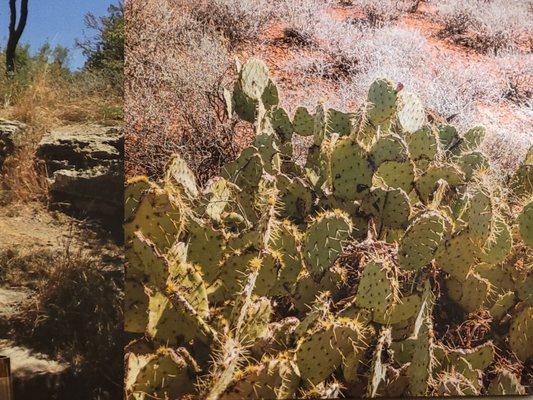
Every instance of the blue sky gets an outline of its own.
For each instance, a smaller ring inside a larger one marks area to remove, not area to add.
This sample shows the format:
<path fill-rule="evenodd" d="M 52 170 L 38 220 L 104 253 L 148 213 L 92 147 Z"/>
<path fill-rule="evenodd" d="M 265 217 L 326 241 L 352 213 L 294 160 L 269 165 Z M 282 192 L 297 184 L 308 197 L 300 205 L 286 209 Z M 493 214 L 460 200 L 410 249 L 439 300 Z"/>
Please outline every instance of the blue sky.
<path fill-rule="evenodd" d="M 83 38 L 84 32 L 91 33 L 85 29 L 83 20 L 86 13 L 90 12 L 98 16 L 105 15 L 110 4 L 116 4 L 116 1 L 108 0 L 29 0 L 28 22 L 20 43 L 28 43 L 34 51 L 47 41 L 53 46 L 58 44 L 71 49 L 70 64 L 71 69 L 77 69 L 83 66 L 84 58 L 80 51 L 74 47 L 76 38 Z M 7 40 L 8 33 L 9 13 L 8 0 L 0 0 L 0 44 L 3 48 Z"/>

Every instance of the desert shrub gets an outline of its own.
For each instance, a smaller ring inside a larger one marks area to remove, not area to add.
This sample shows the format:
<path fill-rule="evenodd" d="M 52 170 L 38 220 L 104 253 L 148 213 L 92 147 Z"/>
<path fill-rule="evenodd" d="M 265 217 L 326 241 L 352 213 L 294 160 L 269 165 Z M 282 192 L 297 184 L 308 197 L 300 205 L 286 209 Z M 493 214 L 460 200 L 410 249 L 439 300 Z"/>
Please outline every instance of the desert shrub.
<path fill-rule="evenodd" d="M 203 24 L 172 2 L 151 0 L 142 5 L 134 2 L 127 4 L 128 25 L 126 35 L 126 93 L 125 97 L 126 111 L 126 175 L 143 173 L 153 177 L 160 176 L 169 156 L 176 151 L 184 151 L 186 158 L 202 177 L 208 176 L 218 156 L 223 161 L 231 151 L 231 146 L 220 144 L 228 142 L 231 135 L 224 123 L 221 95 L 221 84 L 232 62 L 224 40 L 210 27 Z"/>
<path fill-rule="evenodd" d="M 442 34 L 451 38 L 455 41 L 483 52 L 498 52 L 504 49 L 516 46 L 524 35 L 531 35 L 532 31 L 530 22 L 533 17 L 533 11 L 530 4 L 526 1 L 516 0 L 509 1 L 505 0 L 471 0 L 465 1 L 451 0 L 435 1 L 438 14 L 444 24 Z"/>
<path fill-rule="evenodd" d="M 464 63 L 434 49 L 420 33 L 414 30 L 396 27 L 387 27 L 370 31 L 366 30 L 350 29 L 344 26 L 345 34 L 332 37 L 328 43 L 323 45 L 324 58 L 306 58 L 287 68 L 299 68 L 309 75 L 332 76 L 340 81 L 338 95 L 349 103 L 353 103 L 362 96 L 369 84 L 379 77 L 388 76 L 420 94 L 428 108 L 446 118 L 459 114 L 466 115 L 476 102 L 490 102 L 502 97 L 503 87 L 496 73 L 481 63 Z M 339 63 L 343 64 L 343 70 L 348 71 L 343 75 L 339 74 Z"/>
<path fill-rule="evenodd" d="M 317 37 L 324 22 L 324 16 L 325 12 L 332 2 L 331 0 L 280 0 L 277 5 L 277 15 L 284 25 L 284 34 L 287 41 L 293 44 L 304 45 L 309 45 L 316 44 Z"/>
<path fill-rule="evenodd" d="M 239 0 L 213 0 L 193 1 L 189 0 L 188 8 L 193 15 L 201 22 L 210 25 L 223 34 L 233 46 L 243 42 L 252 42 L 257 41 L 264 32 L 265 28 L 273 14 L 273 10 L 271 2 L 264 0 L 253 0 L 249 1 Z"/>
<path fill-rule="evenodd" d="M 364 15 L 364 22 L 373 27 L 379 27 L 397 20 L 404 14 L 407 12 L 414 12 L 418 6 L 419 2 L 412 0 L 384 0 L 380 1 L 368 0 L 352 0 L 352 4 L 358 8 L 361 9 Z"/>
<path fill-rule="evenodd" d="M 533 90 L 533 60 L 532 58 L 516 52 L 511 52 L 498 56 L 495 60 L 501 72 L 501 75 L 505 82 L 506 87 L 502 96 L 510 100 L 515 103 L 521 105 L 532 106 Z"/>

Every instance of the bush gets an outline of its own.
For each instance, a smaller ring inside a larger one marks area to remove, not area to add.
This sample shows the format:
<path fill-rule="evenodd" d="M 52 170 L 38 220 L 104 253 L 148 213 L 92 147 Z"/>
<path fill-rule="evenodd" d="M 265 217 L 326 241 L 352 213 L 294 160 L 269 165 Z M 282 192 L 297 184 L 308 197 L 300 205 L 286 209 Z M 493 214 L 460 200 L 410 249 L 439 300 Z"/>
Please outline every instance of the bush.
<path fill-rule="evenodd" d="M 87 58 L 84 68 L 92 74 L 101 76 L 104 81 L 120 95 L 123 95 L 124 54 L 124 7 L 121 1 L 117 4 L 108 6 L 108 15 L 98 18 L 90 13 L 86 15 L 85 20 L 86 27 L 95 32 L 94 36 L 77 41 L 77 46 L 81 48 L 84 54 Z"/>
<path fill-rule="evenodd" d="M 442 32 L 445 37 L 450 37 L 455 41 L 484 53 L 491 52 L 497 53 L 506 48 L 517 47 L 522 37 L 532 33 L 530 22 L 533 17 L 533 11 L 528 3 L 520 0 L 465 0 L 440 0 L 435 2 L 438 14 L 444 25 Z"/>
<path fill-rule="evenodd" d="M 126 174 L 130 176 L 136 174 L 146 174 L 152 177 L 160 177 L 168 158 L 174 152 L 184 150 L 187 159 L 203 179 L 207 179 L 215 165 L 230 156 L 232 151 L 232 135 L 224 122 L 224 108 L 221 96 L 221 85 L 231 65 L 230 55 L 222 38 L 210 27 L 203 24 L 172 2 L 151 0 L 142 4 L 131 2 L 127 6 L 128 23 L 126 37 L 127 54 L 126 63 Z"/>
<path fill-rule="evenodd" d="M 119 268 L 114 272 L 105 269 L 99 259 L 66 243 L 63 251 L 39 251 L 20 256 L 15 252 L 0 252 L 0 283 L 9 285 L 24 286 L 34 291 L 33 301 L 27 303 L 21 311 L 13 316 L 8 322 L 13 327 L 14 339 L 39 351 L 46 353 L 71 364 L 77 377 L 75 387 L 67 388 L 71 396 L 82 399 L 111 399 L 120 397 L 122 382 L 122 350 L 125 343 L 125 337 L 122 328 L 122 293 L 120 289 L 122 276 Z"/>
<path fill-rule="evenodd" d="M 511 52 L 503 54 L 496 58 L 496 62 L 500 70 L 506 86 L 503 96 L 507 99 L 519 105 L 533 107 L 532 98 L 533 100 L 533 58 L 515 52 Z"/>
<path fill-rule="evenodd" d="M 277 5 L 277 13 L 278 17 L 284 25 L 284 34 L 287 41 L 292 44 L 308 46 L 316 43 L 318 32 L 317 26 L 323 23 L 326 9 L 331 5 L 332 0 L 281 0 Z"/>
<path fill-rule="evenodd" d="M 267 0 L 204 0 L 202 1 L 189 1 L 188 8 L 195 17 L 204 24 L 210 25 L 225 36 L 233 46 L 245 42 L 254 42 L 258 40 L 263 33 L 272 16 L 273 10 L 271 3 Z"/>
<path fill-rule="evenodd" d="M 362 10 L 365 17 L 365 22 L 369 24 L 372 27 L 381 27 L 391 22 L 399 19 L 402 15 L 410 10 L 414 6 L 414 2 L 410 0 L 383 0 L 379 1 L 367 0 L 353 0 L 352 4 Z"/>

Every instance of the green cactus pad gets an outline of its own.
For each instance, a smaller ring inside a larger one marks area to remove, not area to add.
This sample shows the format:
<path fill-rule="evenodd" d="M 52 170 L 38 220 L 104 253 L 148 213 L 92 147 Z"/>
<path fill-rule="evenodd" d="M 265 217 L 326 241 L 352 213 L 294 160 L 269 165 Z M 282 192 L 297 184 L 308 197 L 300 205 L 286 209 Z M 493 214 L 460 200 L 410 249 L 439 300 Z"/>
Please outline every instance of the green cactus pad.
<path fill-rule="evenodd" d="M 346 113 L 336 110 L 332 108 L 328 108 L 326 112 L 325 125 L 325 130 L 328 138 L 335 132 L 341 136 L 350 136 L 352 129 L 352 116 L 350 113 Z"/>
<path fill-rule="evenodd" d="M 271 82 L 269 78 L 269 73 L 268 68 L 264 62 L 256 59 L 253 59 L 246 62 L 242 67 L 240 74 L 240 81 L 243 92 L 250 98 L 257 101 L 260 100 L 263 94 Z"/>
<path fill-rule="evenodd" d="M 217 304 L 234 297 L 242 288 L 242 283 L 245 276 L 245 272 L 251 260 L 257 257 L 257 253 L 253 248 L 243 253 L 238 252 L 226 259 L 222 266 L 219 274 L 217 278 L 208 288 L 209 303 Z"/>
<path fill-rule="evenodd" d="M 126 244 L 132 240 L 136 231 L 141 231 L 143 235 L 152 241 L 160 251 L 165 252 L 171 247 L 175 239 L 180 235 L 183 230 L 184 221 L 186 212 L 185 208 L 178 199 L 167 191 L 157 188 L 153 188 L 143 195 L 132 220 L 124 225 L 125 240 Z"/>
<path fill-rule="evenodd" d="M 489 281 L 475 274 L 469 274 L 463 282 L 453 278 L 448 279 L 446 282 L 446 287 L 450 298 L 461 306 L 466 312 L 473 312 L 478 310 L 486 303 L 491 292 L 491 286 Z"/>
<path fill-rule="evenodd" d="M 408 222 L 411 212 L 411 208 L 408 196 L 402 189 L 382 188 L 376 187 L 371 190 L 369 195 L 365 198 L 361 206 L 361 210 L 375 217 L 379 224 L 380 228 L 385 227 L 394 229 L 404 227 Z"/>
<path fill-rule="evenodd" d="M 199 193 L 195 176 L 192 170 L 187 165 L 184 159 L 178 154 L 174 154 L 166 166 L 165 169 L 164 181 L 166 186 L 182 188 L 189 199 L 193 200 L 198 197 Z"/>
<path fill-rule="evenodd" d="M 459 280 L 464 280 L 472 268 L 476 261 L 476 254 L 479 248 L 478 244 L 472 241 L 467 231 L 460 231 L 441 245 L 437 251 L 435 258 L 438 266 L 453 277 Z"/>
<path fill-rule="evenodd" d="M 478 151 L 474 151 L 467 153 L 463 154 L 458 158 L 457 163 L 460 169 L 464 172 L 466 180 L 471 180 L 474 175 L 477 171 L 484 170 L 488 169 L 490 165 L 488 160 L 486 156 L 482 153 Z"/>
<path fill-rule="evenodd" d="M 287 112 L 283 108 L 277 107 L 271 111 L 270 115 L 270 119 L 272 127 L 280 139 L 282 143 L 286 143 L 291 141 L 293 132 L 294 132 L 293 126 Z"/>
<path fill-rule="evenodd" d="M 445 151 L 448 150 L 456 144 L 459 140 L 459 135 L 457 130 L 454 126 L 446 124 L 438 126 L 438 135 L 440 144 L 440 148 Z"/>
<path fill-rule="evenodd" d="M 516 315 L 511 324 L 509 332 L 509 344 L 512 351 L 517 355 L 519 359 L 525 362 L 531 357 L 533 356 L 533 306 L 526 306 L 520 313 Z"/>
<path fill-rule="evenodd" d="M 245 399 L 288 398 L 292 398 L 295 394 L 300 381 L 299 370 L 295 363 L 291 360 L 281 356 L 278 358 L 270 359 L 263 363 L 249 367 L 244 371 L 237 373 L 237 378 L 234 382 L 221 397 L 221 400 L 231 400 L 239 398 Z"/>
<path fill-rule="evenodd" d="M 485 127 L 481 126 L 476 126 L 467 131 L 460 140 L 458 146 L 453 152 L 459 154 L 468 152 L 476 150 L 480 145 L 484 138 L 486 133 Z"/>
<path fill-rule="evenodd" d="M 518 217 L 518 221 L 520 233 L 522 239 L 525 244 L 533 249 L 533 201 L 526 204 Z"/>
<path fill-rule="evenodd" d="M 511 231 L 509 227 L 501 217 L 496 217 L 491 236 L 483 248 L 483 252 L 480 257 L 481 261 L 495 264 L 503 262 L 512 250 L 513 242 Z"/>
<path fill-rule="evenodd" d="M 314 121 L 314 116 L 304 107 L 298 107 L 295 112 L 293 119 L 293 124 L 294 132 L 302 136 L 312 136 L 314 133 L 315 122 Z"/>
<path fill-rule="evenodd" d="M 487 392 L 488 395 L 494 396 L 498 396 L 509 395 L 507 396 L 526 395 L 526 389 L 521 384 L 519 380 L 514 373 L 508 370 L 504 369 L 499 369 L 496 376 L 494 378 L 490 383 Z"/>
<path fill-rule="evenodd" d="M 488 262 L 477 264 L 474 268 L 475 273 L 483 278 L 488 280 L 496 291 L 499 293 L 504 293 L 515 289 L 515 283 L 512 275 L 511 268 L 501 265 L 494 265 Z"/>
<path fill-rule="evenodd" d="M 168 261 L 158 250 L 153 242 L 148 239 L 140 232 L 136 232 L 132 241 L 132 250 L 135 254 L 136 258 L 141 262 L 141 268 L 143 268 L 143 272 L 147 279 L 146 283 L 155 288 L 160 288 L 165 286 L 169 277 L 170 273 L 169 269 L 170 265 Z"/>
<path fill-rule="evenodd" d="M 398 98 L 396 84 L 386 79 L 378 79 L 372 83 L 369 89 L 367 99 L 369 104 L 369 108 L 367 112 L 367 116 L 371 123 L 376 126 L 385 124 L 390 121 L 396 112 L 397 108 L 397 102 Z"/>
<path fill-rule="evenodd" d="M 336 268 L 330 268 L 324 275 L 318 284 L 310 273 L 300 275 L 298 279 L 292 300 L 294 307 L 299 313 L 304 314 L 308 311 L 310 307 L 321 293 L 329 292 L 329 295 L 333 298 L 338 298 L 339 293 L 346 282 L 346 278 L 343 270 Z"/>
<path fill-rule="evenodd" d="M 390 161 L 403 162 L 407 161 L 409 157 L 408 152 L 407 145 L 403 138 L 395 134 L 388 134 L 380 137 L 373 145 L 370 151 L 370 159 L 375 166 L 377 167 L 386 161 Z"/>
<path fill-rule="evenodd" d="M 296 286 L 297 279 L 303 267 L 303 258 L 300 250 L 301 240 L 301 235 L 297 227 L 288 221 L 283 221 L 272 236 L 270 247 L 278 253 L 281 259 L 281 264 L 283 267 L 279 272 L 277 285 L 279 293 L 293 293 Z"/>
<path fill-rule="evenodd" d="M 303 253 L 305 262 L 308 269 L 315 278 L 319 279 L 324 273 L 333 263 L 342 250 L 343 242 L 348 239 L 352 229 L 351 219 L 345 213 L 339 210 L 325 212 L 318 215 L 309 225 L 308 229 L 305 234 L 303 248 Z"/>
<path fill-rule="evenodd" d="M 366 151 L 353 140 L 350 138 L 343 138 L 336 143 L 332 151 L 330 167 L 332 184 L 335 196 L 345 200 L 358 200 L 362 199 L 372 186 L 372 179 L 373 171 L 368 159 Z"/>
<path fill-rule="evenodd" d="M 359 307 L 365 308 L 373 311 L 374 315 L 387 315 L 387 311 L 395 305 L 398 301 L 398 283 L 394 275 L 391 265 L 386 261 L 371 261 L 365 265 L 363 272 L 357 291 L 355 302 Z"/>
<path fill-rule="evenodd" d="M 152 185 L 149 180 L 146 176 L 138 176 L 133 178 L 132 178 L 127 181 L 124 193 L 124 221 L 129 222 L 135 214 L 138 206 L 144 193 L 150 189 Z"/>
<path fill-rule="evenodd" d="M 190 262 L 196 264 L 201 268 L 204 279 L 208 284 L 212 283 L 216 278 L 220 271 L 220 264 L 225 247 L 226 239 L 223 231 L 216 229 L 209 225 L 199 222 L 195 220 L 191 220 L 187 226 L 189 234 L 188 241 L 188 248 L 187 257 Z"/>
<path fill-rule="evenodd" d="M 379 336 L 372 358 L 370 374 L 370 379 L 368 380 L 367 391 L 367 397 L 372 398 L 377 397 L 379 388 L 382 383 L 386 381 L 386 375 L 387 365 L 382 362 L 383 354 L 390 345 L 392 341 L 390 329 L 383 328 Z"/>
<path fill-rule="evenodd" d="M 429 383 L 435 363 L 433 352 L 433 326 L 430 315 L 424 318 L 416 339 L 416 345 L 413 352 L 413 356 L 410 364 L 407 370 L 407 374 L 409 378 L 409 394 L 413 396 L 426 396 L 429 388 Z"/>
<path fill-rule="evenodd" d="M 205 323 L 198 315 L 190 313 L 187 309 L 182 307 L 176 308 L 172 303 L 167 296 L 159 292 L 154 292 L 149 298 L 147 334 L 151 339 L 161 344 L 174 345 L 183 344 L 191 340 L 196 340 L 206 344 L 210 344 L 210 338 L 206 333 L 207 329 Z"/>
<path fill-rule="evenodd" d="M 135 273 L 131 267 L 127 267 L 125 272 L 124 293 L 124 330 L 133 333 L 144 333 L 148 320 L 148 296 L 145 294 L 144 287 L 141 283 L 144 277 L 144 274 Z"/>
<path fill-rule="evenodd" d="M 243 342 L 250 343 L 265 336 L 268 332 L 268 325 L 272 316 L 272 306 L 270 300 L 264 296 L 259 298 L 253 298 L 253 302 L 247 310 L 241 330 L 239 331 L 239 335 L 242 339 Z"/>
<path fill-rule="evenodd" d="M 284 268 L 281 257 L 276 253 L 270 253 L 263 255 L 261 265 L 254 289 L 254 294 L 261 296 L 282 294 L 286 294 L 286 292 L 277 293 L 278 285 L 278 277 L 280 270 Z"/>
<path fill-rule="evenodd" d="M 418 160 L 422 159 L 431 160 L 435 159 L 438 152 L 438 141 L 437 136 L 430 126 L 425 126 L 420 129 L 407 136 L 406 140 L 408 145 L 410 157 L 413 160 Z"/>
<path fill-rule="evenodd" d="M 437 396 L 478 396 L 479 392 L 474 383 L 462 374 L 456 371 L 445 371 L 436 376 L 435 383 L 436 389 L 435 391 Z"/>
<path fill-rule="evenodd" d="M 384 314 L 374 311 L 373 314 L 373 321 L 382 324 L 397 324 L 413 317 L 420 309 L 422 301 L 421 297 L 416 294 L 399 298 L 399 302 L 393 305 Z"/>
<path fill-rule="evenodd" d="M 408 161 L 404 162 L 390 161 L 384 161 L 377 169 L 373 177 L 373 186 L 380 186 L 384 185 L 391 188 L 398 188 L 408 193 L 413 189 L 415 174 L 413 164 Z"/>
<path fill-rule="evenodd" d="M 510 308 L 514 306 L 515 302 L 515 293 L 510 291 L 500 295 L 499 296 L 489 310 L 490 313 L 494 320 L 500 320 L 506 315 Z"/>
<path fill-rule="evenodd" d="M 398 120 L 404 132 L 413 133 L 419 130 L 426 124 L 427 120 L 424 108 L 419 98 L 414 94 L 408 91 L 402 90 L 399 95 Z"/>
<path fill-rule="evenodd" d="M 430 211 L 419 216 L 412 220 L 405 234 L 401 240 L 398 255 L 399 264 L 403 269 L 410 270 L 418 270 L 430 263 L 443 239 L 445 231 L 445 221 L 443 216 L 438 212 L 434 211 Z"/>
<path fill-rule="evenodd" d="M 303 380 L 315 385 L 325 380 L 334 370 L 340 366 L 344 357 L 357 349 L 358 344 L 364 337 L 361 325 L 352 320 L 344 318 L 340 318 L 334 322 L 327 322 L 323 323 L 312 332 L 300 339 L 296 349 L 295 359 Z"/>
<path fill-rule="evenodd" d="M 433 194 L 440 179 L 444 179 L 451 187 L 456 187 L 462 185 L 464 182 L 464 175 L 456 166 L 449 164 L 431 164 L 428 168 L 416 182 L 416 188 L 421 200 L 427 203 L 431 200 Z"/>
<path fill-rule="evenodd" d="M 280 173 L 277 180 L 277 186 L 280 191 L 280 199 L 283 206 L 282 214 L 296 221 L 302 221 L 310 214 L 313 203 L 313 191 L 305 183 L 302 179 L 296 177 L 292 179 Z"/>
<path fill-rule="evenodd" d="M 236 160 L 227 164 L 222 168 L 221 175 L 224 178 L 236 184 L 240 187 L 255 187 L 258 185 L 263 173 L 263 162 L 256 147 L 249 147 L 244 149 Z"/>
<path fill-rule="evenodd" d="M 493 202 L 490 194 L 485 191 L 475 188 L 471 194 L 470 205 L 463 217 L 463 218 L 468 224 L 468 230 L 471 238 L 483 244 L 490 238 L 492 232 L 493 222 Z"/>
<path fill-rule="evenodd" d="M 234 199 L 236 195 L 240 190 L 240 188 L 234 184 L 221 177 L 217 177 L 209 182 L 202 194 L 203 195 L 200 203 L 200 207 L 197 211 L 200 216 L 206 215 L 216 223 L 222 223 L 223 216 L 225 209 L 229 210 L 233 207 L 230 204 Z"/>
<path fill-rule="evenodd" d="M 263 92 L 261 96 L 261 100 L 266 109 L 277 106 L 279 103 L 279 95 L 277 87 L 271 79 L 269 78 L 268 83 Z"/>
<path fill-rule="evenodd" d="M 268 133 L 261 133 L 256 135 L 253 145 L 257 148 L 259 154 L 263 162 L 264 169 L 267 173 L 272 174 L 276 174 L 280 172 L 281 161 L 280 158 L 280 150 L 276 142 L 274 134 Z"/>
<path fill-rule="evenodd" d="M 478 346 L 470 349 L 452 348 L 444 347 L 440 346 L 435 348 L 435 354 L 438 360 L 438 370 L 452 370 L 454 369 L 464 374 L 469 375 L 465 370 L 475 370 L 482 371 L 489 367 L 493 362 L 496 350 L 492 341 L 488 341 Z M 478 386 L 477 381 L 474 386 Z"/>
<path fill-rule="evenodd" d="M 127 358 L 126 373 L 127 377 L 125 383 L 126 392 L 136 400 L 147 400 L 151 398 L 164 398 L 170 395 L 179 397 L 194 393 L 194 380 L 190 378 L 199 372 L 197 367 L 188 352 L 183 348 L 179 348 L 177 351 L 169 348 L 162 347 L 154 353 L 138 354 L 130 353 Z"/>
<path fill-rule="evenodd" d="M 233 102 L 234 110 L 239 117 L 243 120 L 254 124 L 256 117 L 257 101 L 255 101 L 244 93 L 241 87 L 237 81 L 234 86 L 233 95 Z"/>

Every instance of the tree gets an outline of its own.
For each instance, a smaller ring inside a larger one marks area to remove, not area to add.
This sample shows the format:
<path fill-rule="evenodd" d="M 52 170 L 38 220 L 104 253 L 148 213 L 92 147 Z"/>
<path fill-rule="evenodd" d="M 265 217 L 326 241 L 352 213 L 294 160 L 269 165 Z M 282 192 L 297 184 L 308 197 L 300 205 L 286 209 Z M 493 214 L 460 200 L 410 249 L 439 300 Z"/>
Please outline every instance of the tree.
<path fill-rule="evenodd" d="M 85 23 L 86 27 L 95 32 L 94 36 L 77 41 L 77 46 L 82 49 L 83 53 L 87 59 L 84 68 L 91 72 L 95 72 L 106 78 L 110 84 L 121 91 L 123 82 L 124 58 L 124 6 L 122 0 L 118 4 L 109 6 L 107 15 L 101 17 L 97 17 L 90 13 L 85 16 Z"/>
<path fill-rule="evenodd" d="M 9 32 L 8 40 L 6 50 L 6 73 L 11 74 L 15 72 L 15 59 L 17 46 L 26 25 L 28 13 L 28 0 L 21 0 L 20 13 L 20 17 L 17 25 L 17 0 L 9 0 L 10 15 Z"/>

